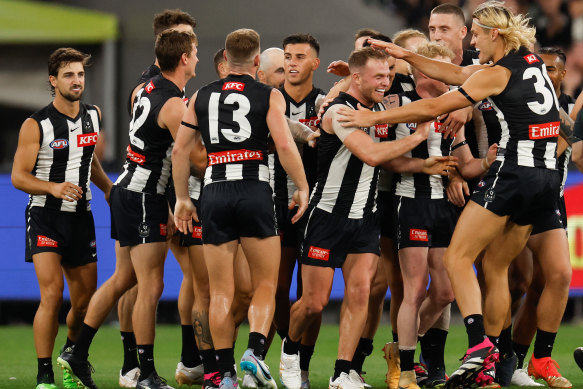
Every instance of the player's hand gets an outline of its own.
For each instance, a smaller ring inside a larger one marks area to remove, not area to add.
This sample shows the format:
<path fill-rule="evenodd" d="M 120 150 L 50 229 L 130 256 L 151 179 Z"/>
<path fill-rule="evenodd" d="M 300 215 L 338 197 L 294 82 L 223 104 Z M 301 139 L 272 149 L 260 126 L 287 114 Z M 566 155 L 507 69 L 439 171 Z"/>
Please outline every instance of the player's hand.
<path fill-rule="evenodd" d="M 341 77 L 345 77 L 351 74 L 348 65 L 345 61 L 339 60 L 336 61 L 334 61 L 328 65 L 327 72 Z"/>
<path fill-rule="evenodd" d="M 78 186 L 69 182 L 64 182 L 62 183 L 53 183 L 50 187 L 50 194 L 56 198 L 63 199 L 63 200 L 72 202 L 80 200 L 82 196 L 83 190 Z"/>
<path fill-rule="evenodd" d="M 376 124 L 376 120 L 375 119 L 376 113 L 364 107 L 359 103 L 356 110 L 349 108 L 345 106 L 340 107 L 337 111 L 337 120 L 341 123 L 343 127 L 356 127 L 363 128 L 370 127 Z"/>
<path fill-rule="evenodd" d="M 399 59 L 403 59 L 407 55 L 409 51 L 403 48 L 392 43 L 374 39 L 368 39 L 368 40 L 372 47 L 380 49 L 384 49 L 388 54 L 395 58 Z"/>
<path fill-rule="evenodd" d="M 458 165 L 456 157 L 452 156 L 434 156 L 428 158 L 424 160 L 422 170 L 423 173 L 429 175 L 437 175 L 448 176 L 448 173 Z"/>
<path fill-rule="evenodd" d="M 308 136 L 306 140 L 309 147 L 314 148 L 316 147 L 317 141 L 321 134 L 319 129 L 316 129 L 313 133 Z"/>
<path fill-rule="evenodd" d="M 415 134 L 417 134 L 421 136 L 423 140 L 427 139 L 429 134 L 431 130 L 431 122 L 424 122 L 422 123 L 418 123 L 416 129 Z"/>
<path fill-rule="evenodd" d="M 296 223 L 302 216 L 306 210 L 308 206 L 309 196 L 308 190 L 296 190 L 293 195 L 290 203 L 288 207 L 290 210 L 297 206 L 298 206 L 298 210 L 292 218 L 291 220 L 292 224 Z"/>
<path fill-rule="evenodd" d="M 438 118 L 438 120 L 443 122 L 440 129 L 445 139 L 449 137 L 454 138 L 456 133 L 469 121 L 471 120 L 472 116 L 473 107 L 469 107 L 463 108 L 449 113 Z"/>
<path fill-rule="evenodd" d="M 453 169 L 455 170 L 450 171 L 449 178 L 449 184 L 446 189 L 446 193 L 450 202 L 458 207 L 463 207 L 465 204 L 465 199 L 464 194 L 468 196 L 470 195 L 468 186 L 466 181 L 458 174 L 457 170 Z"/>
<path fill-rule="evenodd" d="M 186 234 L 193 231 L 192 220 L 193 219 L 199 223 L 199 220 L 196 208 L 190 199 L 184 200 L 177 199 L 174 211 L 174 220 L 175 224 L 179 231 Z"/>
<path fill-rule="evenodd" d="M 496 161 L 496 159 L 498 148 L 498 144 L 494 143 L 489 148 L 486 156 L 489 167 L 490 166 Z"/>
<path fill-rule="evenodd" d="M 317 115 L 318 119 L 319 120 L 321 121 L 323 115 L 326 109 L 333 100 L 334 99 L 330 98 L 322 102 L 322 103 L 319 110 Z"/>

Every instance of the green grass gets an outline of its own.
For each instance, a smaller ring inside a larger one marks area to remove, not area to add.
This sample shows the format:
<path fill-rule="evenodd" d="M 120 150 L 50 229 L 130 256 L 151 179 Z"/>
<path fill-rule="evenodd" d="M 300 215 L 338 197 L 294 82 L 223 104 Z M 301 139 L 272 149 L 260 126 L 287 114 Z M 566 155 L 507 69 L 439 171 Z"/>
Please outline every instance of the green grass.
<path fill-rule="evenodd" d="M 34 348 L 32 326 L 7 326 L 0 328 L 0 389 L 32 388 L 36 387 L 36 358 Z M 95 369 L 94 378 L 100 389 L 117 388 L 117 379 L 122 360 L 122 348 L 118 328 L 105 326 L 98 332 L 90 352 L 90 359 Z M 326 388 L 329 377 L 332 373 L 337 350 L 338 336 L 338 325 L 323 325 L 311 365 L 311 380 L 313 388 Z M 563 325 L 558 335 L 553 354 L 561 366 L 561 373 L 570 379 L 574 388 L 583 388 L 583 374 L 574 362 L 572 354 L 575 347 L 583 345 L 582 326 Z M 155 351 L 157 369 L 160 374 L 168 379 L 170 385 L 176 384 L 173 377 L 175 368 L 180 356 L 180 326 L 158 326 Z M 365 361 L 366 380 L 375 388 L 385 388 L 384 379 L 386 364 L 381 351 L 383 344 L 391 338 L 390 327 L 383 325 L 375 338 L 373 354 Z M 446 364 L 449 372 L 459 366 L 458 358 L 465 352 L 466 336 L 462 326 L 454 326 L 450 332 L 446 352 Z M 280 341 L 277 336 L 267 357 L 267 362 L 275 376 L 278 371 Z M 236 349 L 236 358 L 241 356 L 246 346 L 248 327 L 242 327 Z M 66 333 L 65 328 L 60 328 L 56 349 L 64 343 Z M 55 361 L 57 356 L 55 351 L 53 361 L 58 385 L 62 376 Z"/>

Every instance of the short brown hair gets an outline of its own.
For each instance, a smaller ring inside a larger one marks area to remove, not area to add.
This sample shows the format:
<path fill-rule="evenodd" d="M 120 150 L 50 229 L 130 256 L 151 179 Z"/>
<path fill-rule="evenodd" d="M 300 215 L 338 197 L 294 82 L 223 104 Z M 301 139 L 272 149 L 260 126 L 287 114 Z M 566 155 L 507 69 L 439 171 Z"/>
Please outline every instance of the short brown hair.
<path fill-rule="evenodd" d="M 364 47 L 354 51 L 350 54 L 348 62 L 351 73 L 357 69 L 366 65 L 369 59 L 385 60 L 389 60 L 389 55 L 383 50 L 375 49 L 371 47 Z"/>
<path fill-rule="evenodd" d="M 426 35 L 422 32 L 418 30 L 414 29 L 407 29 L 396 32 L 393 38 L 393 43 L 398 46 L 405 47 L 405 43 L 412 38 L 423 38 L 426 40 L 428 40 Z"/>
<path fill-rule="evenodd" d="M 225 49 L 224 48 L 220 48 L 215 54 L 213 59 L 214 63 L 214 67 L 217 74 L 218 75 L 219 75 L 219 71 L 218 68 L 220 64 L 221 63 L 225 61 L 223 53 L 224 53 Z"/>
<path fill-rule="evenodd" d="M 465 16 L 462 9 L 458 6 L 454 4 L 449 3 L 445 3 L 439 5 L 432 9 L 431 14 L 447 14 L 456 16 L 459 20 L 464 27 L 465 25 Z"/>
<path fill-rule="evenodd" d="M 183 53 L 190 55 L 192 48 L 192 43 L 197 44 L 197 38 L 194 33 L 186 32 L 172 29 L 168 29 L 161 32 L 156 39 L 155 48 L 155 54 L 162 72 L 175 70 Z"/>
<path fill-rule="evenodd" d="M 260 46 L 260 37 L 258 33 L 251 29 L 238 29 L 227 35 L 225 43 L 225 49 L 228 62 L 236 66 L 246 65 L 251 61 L 256 54 L 259 54 Z"/>
<path fill-rule="evenodd" d="M 354 38 L 355 41 L 360 38 L 366 36 L 380 35 L 381 33 L 378 31 L 374 29 L 370 28 L 362 28 L 357 31 Z"/>
<path fill-rule="evenodd" d="M 285 47 L 290 44 L 302 44 L 302 43 L 310 45 L 310 47 L 316 51 L 317 56 L 319 55 L 320 47 L 319 42 L 310 34 L 293 34 L 284 38 L 282 46 L 285 51 Z"/>
<path fill-rule="evenodd" d="M 448 58 L 452 60 L 456 57 L 452 50 L 445 46 L 445 45 L 434 42 L 428 42 L 418 46 L 416 49 L 416 53 L 425 57 L 430 58 L 441 57 Z"/>
<path fill-rule="evenodd" d="M 57 77 L 59 69 L 69 64 L 69 63 L 81 62 L 84 68 L 88 66 L 88 62 L 92 55 L 83 53 L 75 49 L 71 48 L 59 48 L 52 53 L 49 57 L 48 62 L 48 72 L 49 76 Z M 52 95 L 55 96 L 55 91 L 53 86 L 49 83 Z"/>
<path fill-rule="evenodd" d="M 196 24 L 196 20 L 189 14 L 179 9 L 169 10 L 167 10 L 155 15 L 153 24 L 154 34 L 156 37 L 163 31 L 167 29 L 180 24 L 191 25 L 194 30 Z"/>

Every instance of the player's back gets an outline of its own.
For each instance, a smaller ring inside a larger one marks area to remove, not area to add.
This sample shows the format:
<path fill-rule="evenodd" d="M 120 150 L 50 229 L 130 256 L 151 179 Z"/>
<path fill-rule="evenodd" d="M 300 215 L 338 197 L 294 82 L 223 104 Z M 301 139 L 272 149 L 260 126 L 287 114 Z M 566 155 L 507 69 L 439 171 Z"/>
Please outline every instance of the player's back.
<path fill-rule="evenodd" d="M 231 74 L 225 78 L 214 82 L 200 89 L 197 95 L 194 108 L 197 116 L 199 128 L 207 151 L 208 159 L 208 166 L 205 173 L 205 185 L 216 182 L 240 180 L 256 180 L 269 182 L 268 155 L 267 139 L 269 131 L 266 120 L 272 88 L 256 81 L 250 75 L 237 75 Z"/>

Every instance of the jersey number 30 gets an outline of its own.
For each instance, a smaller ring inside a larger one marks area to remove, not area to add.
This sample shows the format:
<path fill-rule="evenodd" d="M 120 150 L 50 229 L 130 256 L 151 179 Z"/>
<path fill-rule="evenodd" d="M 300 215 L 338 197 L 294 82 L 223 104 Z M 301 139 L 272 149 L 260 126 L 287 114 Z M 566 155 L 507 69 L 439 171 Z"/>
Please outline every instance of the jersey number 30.
<path fill-rule="evenodd" d="M 545 79 L 548 83 L 548 85 L 553 86 L 545 71 L 544 75 L 538 67 L 530 67 L 525 70 L 523 74 L 523 80 L 534 78 L 534 88 L 537 94 L 538 95 L 542 95 L 543 100 L 542 104 L 538 101 L 529 101 L 527 104 L 531 111 L 539 115 L 544 115 L 550 111 L 554 103 L 558 110 L 559 107 L 558 100 L 552 90 L 545 84 Z"/>
<path fill-rule="evenodd" d="M 237 123 L 239 128 L 235 132 L 235 129 L 221 128 L 220 131 L 225 138 L 232 142 L 243 142 L 251 136 L 251 126 L 246 116 L 250 110 L 250 101 L 246 96 L 238 93 L 230 93 L 224 100 L 223 104 L 233 105 L 237 102 L 238 108 L 233 111 L 232 116 L 232 121 Z M 219 143 L 219 99 L 222 93 L 213 92 L 210 96 L 208 108 L 208 113 L 210 141 L 214 144 Z"/>

